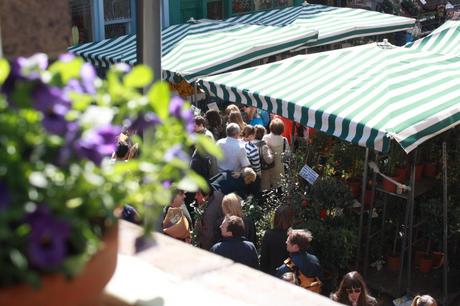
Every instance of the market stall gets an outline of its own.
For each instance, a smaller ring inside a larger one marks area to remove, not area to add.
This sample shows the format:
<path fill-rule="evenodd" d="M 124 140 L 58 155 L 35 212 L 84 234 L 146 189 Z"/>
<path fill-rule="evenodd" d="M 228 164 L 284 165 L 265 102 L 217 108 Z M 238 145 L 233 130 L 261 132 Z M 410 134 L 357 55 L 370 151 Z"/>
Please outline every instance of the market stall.
<path fill-rule="evenodd" d="M 406 289 L 410 292 L 411 284 L 412 236 L 415 189 L 415 162 L 417 155 L 417 147 L 426 141 L 460 124 L 460 61 L 456 57 L 392 46 L 386 42 L 315 54 L 296 56 L 280 62 L 204 78 L 198 84 L 209 94 L 227 101 L 252 105 L 287 118 L 366 148 L 365 163 L 362 181 L 361 203 L 365 203 L 365 187 L 368 181 L 368 165 L 372 165 L 373 191 L 374 195 L 376 177 L 380 172 L 369 160 L 369 150 L 386 153 L 393 139 L 411 158 L 410 179 L 408 185 L 400 184 L 406 191 L 407 206 L 405 204 L 404 231 L 401 255 L 401 267 L 407 267 Z M 444 233 L 443 240 L 445 259 L 443 282 L 444 293 L 443 298 L 447 304 L 447 187 L 443 199 Z M 446 142 L 443 146 L 443 184 L 447 186 Z M 364 205 L 361 205 L 359 236 L 362 237 Z M 399 280 L 401 284 L 404 269 L 400 269 Z M 368 223 L 370 228 L 372 213 L 368 213 Z M 373 209 L 371 200 L 369 211 Z"/>
<path fill-rule="evenodd" d="M 309 47 L 325 45 L 358 37 L 363 37 L 409 30 L 415 26 L 415 19 L 376 12 L 362 9 L 335 7 L 316 4 L 309 4 L 306 1 L 302 6 L 297 6 L 258 12 L 232 17 L 225 20 L 226 22 L 252 24 L 278 26 L 296 25 L 304 27 L 307 29 L 316 29 L 319 33 L 318 40 L 313 42 L 309 43 Z"/>
<path fill-rule="evenodd" d="M 460 56 L 460 20 L 447 20 L 443 25 L 436 29 L 431 33 L 427 36 L 408 44 L 404 47 L 424 51 L 428 51 L 441 54 L 452 55 Z"/>

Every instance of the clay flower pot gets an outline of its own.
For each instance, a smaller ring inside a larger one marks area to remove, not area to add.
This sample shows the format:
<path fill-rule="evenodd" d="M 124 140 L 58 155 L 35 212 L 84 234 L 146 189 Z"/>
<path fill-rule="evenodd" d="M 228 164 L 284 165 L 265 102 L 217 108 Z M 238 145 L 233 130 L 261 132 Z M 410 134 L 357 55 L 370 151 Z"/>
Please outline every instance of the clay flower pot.
<path fill-rule="evenodd" d="M 104 238 L 104 243 L 100 250 L 95 254 L 79 274 L 72 279 L 68 279 L 64 276 L 59 274 L 44 276 L 41 280 L 41 288 L 35 289 L 27 284 L 23 284 L 11 287 L 4 288 L 0 288 L 0 305 L 28 306 L 32 305 L 37 306 L 90 306 L 97 305 L 97 302 L 105 286 L 112 276 L 115 270 L 117 261 L 118 239 L 118 224 L 108 230 Z"/>
<path fill-rule="evenodd" d="M 443 265 L 444 259 L 444 253 L 442 252 L 437 251 L 433 251 L 432 254 L 432 268 L 435 269 L 439 268 Z"/>
<path fill-rule="evenodd" d="M 424 166 L 424 171 L 423 173 L 425 177 L 433 178 L 436 177 L 437 173 L 438 173 L 437 168 L 437 164 L 434 162 L 429 162 L 431 163 L 426 163 Z"/>
<path fill-rule="evenodd" d="M 414 263 L 416 267 L 419 267 L 420 263 L 420 258 L 427 254 L 426 253 L 426 252 L 421 250 L 415 250 L 414 255 L 415 253 L 414 258 Z"/>
<path fill-rule="evenodd" d="M 384 178 L 383 179 L 383 186 L 384 190 L 392 193 L 396 193 L 397 186 L 392 182 Z M 399 177 L 390 177 L 393 179 L 397 181 L 399 181 Z"/>
<path fill-rule="evenodd" d="M 424 168 L 425 165 L 423 164 L 418 164 L 416 165 L 415 174 L 415 180 L 418 181 L 421 179 L 423 174 Z"/>
<path fill-rule="evenodd" d="M 426 273 L 430 272 L 433 264 L 433 259 L 432 257 L 428 255 L 429 256 L 423 256 L 420 258 L 419 267 L 420 272 L 425 273 Z"/>
<path fill-rule="evenodd" d="M 387 257 L 387 265 L 389 270 L 393 272 L 398 272 L 400 269 L 401 262 L 400 261 L 400 255 L 398 254 L 388 254 Z"/>
<path fill-rule="evenodd" d="M 348 186 L 349 186 L 351 191 L 356 199 L 360 199 L 361 193 L 361 188 L 362 182 L 360 178 L 354 177 L 353 178 L 349 178 L 347 181 Z"/>

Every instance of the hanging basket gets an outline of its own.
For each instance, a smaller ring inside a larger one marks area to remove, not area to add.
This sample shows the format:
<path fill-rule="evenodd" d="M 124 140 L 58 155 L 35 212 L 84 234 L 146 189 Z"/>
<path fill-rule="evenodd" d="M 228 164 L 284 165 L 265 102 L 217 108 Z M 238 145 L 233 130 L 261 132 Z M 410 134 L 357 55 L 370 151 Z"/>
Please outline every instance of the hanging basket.
<path fill-rule="evenodd" d="M 41 279 L 41 288 L 35 289 L 27 284 L 23 284 L 5 288 L 0 288 L 0 305 L 17 306 L 60 306 L 64 305 L 69 306 L 91 306 L 96 305 L 105 286 L 112 276 L 115 270 L 117 261 L 118 239 L 118 223 L 108 230 L 104 238 L 102 248 L 94 255 L 81 272 L 72 279 L 66 279 L 66 277 L 60 274 L 46 276 Z"/>

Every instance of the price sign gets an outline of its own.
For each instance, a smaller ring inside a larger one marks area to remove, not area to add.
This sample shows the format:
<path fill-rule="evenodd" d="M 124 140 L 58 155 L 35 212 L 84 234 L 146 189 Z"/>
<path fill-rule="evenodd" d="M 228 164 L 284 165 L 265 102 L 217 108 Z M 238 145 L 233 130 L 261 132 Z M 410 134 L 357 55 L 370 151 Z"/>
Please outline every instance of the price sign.
<path fill-rule="evenodd" d="M 300 170 L 299 175 L 312 185 L 314 184 L 314 183 L 317 179 L 319 175 L 311 168 L 307 165 L 304 165 L 302 169 Z"/>
<path fill-rule="evenodd" d="M 212 102 L 212 103 L 207 104 L 209 110 L 215 110 L 219 111 L 219 108 L 216 102 Z"/>

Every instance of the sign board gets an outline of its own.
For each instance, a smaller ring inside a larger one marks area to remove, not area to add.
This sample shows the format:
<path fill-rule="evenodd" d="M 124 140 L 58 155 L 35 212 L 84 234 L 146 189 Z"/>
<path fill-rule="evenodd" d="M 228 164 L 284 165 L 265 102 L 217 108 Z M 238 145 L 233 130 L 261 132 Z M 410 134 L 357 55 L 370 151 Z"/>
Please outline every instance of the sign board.
<path fill-rule="evenodd" d="M 212 103 L 207 104 L 209 110 L 215 110 L 219 111 L 219 108 L 216 102 L 210 102 Z"/>
<path fill-rule="evenodd" d="M 317 173 L 311 168 L 307 165 L 304 165 L 302 169 L 300 170 L 299 175 L 312 185 L 314 184 L 314 183 L 317 179 L 319 175 L 318 173 Z"/>

